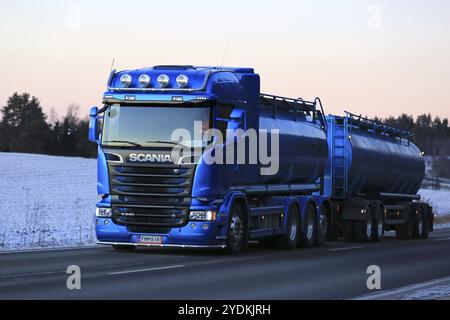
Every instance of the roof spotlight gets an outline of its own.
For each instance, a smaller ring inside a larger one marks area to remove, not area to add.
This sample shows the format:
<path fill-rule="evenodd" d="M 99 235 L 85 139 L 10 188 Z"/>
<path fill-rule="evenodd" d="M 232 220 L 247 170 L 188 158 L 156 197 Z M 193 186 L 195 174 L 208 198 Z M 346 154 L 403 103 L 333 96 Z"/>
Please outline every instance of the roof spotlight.
<path fill-rule="evenodd" d="M 128 74 L 124 74 L 120 77 L 120 81 L 124 87 L 129 87 L 131 85 L 132 81 L 132 76 Z"/>
<path fill-rule="evenodd" d="M 150 84 L 151 78 L 146 74 L 142 74 L 141 76 L 140 74 L 139 81 L 140 85 L 145 88 L 146 86 L 147 88 Z"/>
<path fill-rule="evenodd" d="M 176 81 L 179 87 L 182 88 L 186 88 L 188 84 L 189 79 L 186 75 L 182 74 L 180 74 L 176 79 Z"/>
<path fill-rule="evenodd" d="M 157 81 L 159 85 L 163 88 L 166 88 L 169 84 L 169 80 L 170 80 L 169 76 L 165 74 L 162 74 L 158 76 Z"/>

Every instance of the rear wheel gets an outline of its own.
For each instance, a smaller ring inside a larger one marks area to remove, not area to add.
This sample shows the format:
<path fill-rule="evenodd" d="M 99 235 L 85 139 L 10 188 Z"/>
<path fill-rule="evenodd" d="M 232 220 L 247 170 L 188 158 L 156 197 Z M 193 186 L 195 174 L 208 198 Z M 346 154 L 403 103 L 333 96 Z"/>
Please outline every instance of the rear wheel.
<path fill-rule="evenodd" d="M 275 243 L 276 247 L 280 249 L 289 249 L 291 250 L 296 248 L 298 244 L 300 235 L 299 234 L 299 227 L 300 223 L 298 206 L 292 205 L 288 213 L 287 222 L 287 234 L 276 238 Z"/>
<path fill-rule="evenodd" d="M 384 214 L 382 206 L 378 206 L 375 212 L 374 211 L 372 234 L 372 241 L 376 242 L 380 241 L 384 233 Z"/>
<path fill-rule="evenodd" d="M 418 206 L 416 209 L 413 227 L 413 238 L 418 239 L 423 239 L 428 237 L 429 230 L 427 221 L 425 218 L 425 213 L 424 206 Z"/>
<path fill-rule="evenodd" d="M 364 220 L 360 221 L 359 220 L 355 222 L 355 233 L 356 241 L 359 242 L 368 242 L 372 239 L 373 225 L 373 218 L 372 211 L 370 207 L 366 207 L 365 209 L 366 211 Z"/>
<path fill-rule="evenodd" d="M 413 237 L 414 231 L 414 221 L 413 208 L 410 208 L 407 219 L 406 223 L 399 225 L 398 224 L 395 228 L 396 232 L 396 237 L 399 239 L 404 239 L 402 240 L 410 239 Z"/>
<path fill-rule="evenodd" d="M 313 205 L 309 204 L 306 209 L 306 212 L 304 216 L 304 232 L 302 232 L 301 237 L 300 245 L 304 248 L 309 248 L 313 246 L 314 245 L 314 241 L 316 237 L 315 213 L 315 208 Z"/>
<path fill-rule="evenodd" d="M 236 254 L 240 253 L 245 246 L 247 241 L 247 231 L 246 222 L 244 218 L 244 211 L 242 207 L 239 203 L 234 203 L 231 209 L 228 225 L 227 244 L 227 252 L 230 254 Z"/>
<path fill-rule="evenodd" d="M 328 236 L 329 214 L 329 210 L 326 206 L 322 206 L 320 210 L 317 226 L 317 234 L 314 243 L 315 246 L 320 246 L 324 245 L 326 241 Z"/>

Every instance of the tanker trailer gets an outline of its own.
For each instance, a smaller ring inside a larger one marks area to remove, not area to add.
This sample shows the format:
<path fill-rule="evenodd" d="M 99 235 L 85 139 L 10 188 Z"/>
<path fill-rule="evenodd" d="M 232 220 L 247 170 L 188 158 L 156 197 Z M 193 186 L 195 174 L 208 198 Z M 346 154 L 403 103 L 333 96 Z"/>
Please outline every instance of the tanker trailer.
<path fill-rule="evenodd" d="M 356 242 L 379 241 L 385 231 L 395 230 L 397 237 L 401 239 L 418 238 L 427 238 L 429 233 L 433 228 L 433 217 L 432 208 L 426 203 L 420 201 L 420 197 L 417 193 L 424 177 L 425 167 L 423 156 L 418 147 L 411 142 L 411 133 L 399 130 L 372 120 L 346 112 L 345 116 L 341 117 L 332 115 L 327 117 L 328 129 L 327 135 L 329 150 L 329 155 L 325 178 L 325 192 L 332 201 L 332 212 L 329 223 L 329 238 L 334 238 L 340 234 L 349 242 Z"/>

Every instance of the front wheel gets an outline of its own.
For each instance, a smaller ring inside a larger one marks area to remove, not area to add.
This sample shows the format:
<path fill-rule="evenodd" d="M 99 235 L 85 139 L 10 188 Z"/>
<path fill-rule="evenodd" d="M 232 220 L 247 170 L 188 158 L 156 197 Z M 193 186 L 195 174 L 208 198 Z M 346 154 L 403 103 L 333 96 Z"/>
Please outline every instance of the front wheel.
<path fill-rule="evenodd" d="M 245 246 L 247 242 L 247 229 L 246 222 L 244 216 L 244 211 L 241 205 L 236 203 L 232 206 L 230 214 L 228 223 L 227 244 L 227 252 L 230 254 L 236 254 L 240 253 Z"/>

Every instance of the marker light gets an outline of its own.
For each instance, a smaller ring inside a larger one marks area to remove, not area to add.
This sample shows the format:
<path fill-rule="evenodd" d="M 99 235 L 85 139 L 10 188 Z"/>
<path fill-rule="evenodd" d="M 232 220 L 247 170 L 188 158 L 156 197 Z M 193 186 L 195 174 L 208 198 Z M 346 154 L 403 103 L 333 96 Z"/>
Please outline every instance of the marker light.
<path fill-rule="evenodd" d="M 120 81 L 124 87 L 129 87 L 131 85 L 132 79 L 131 75 L 127 74 L 123 74 L 120 78 Z"/>
<path fill-rule="evenodd" d="M 189 79 L 188 78 L 186 75 L 182 74 L 180 74 L 176 79 L 176 81 L 179 87 L 182 88 L 186 88 L 188 84 Z"/>
<path fill-rule="evenodd" d="M 157 81 L 159 85 L 163 88 L 167 87 L 169 84 L 169 76 L 166 75 L 166 74 L 162 74 L 158 76 Z"/>
<path fill-rule="evenodd" d="M 150 85 L 151 77 L 146 74 L 141 74 L 139 78 L 139 82 L 142 87 L 148 87 Z"/>

